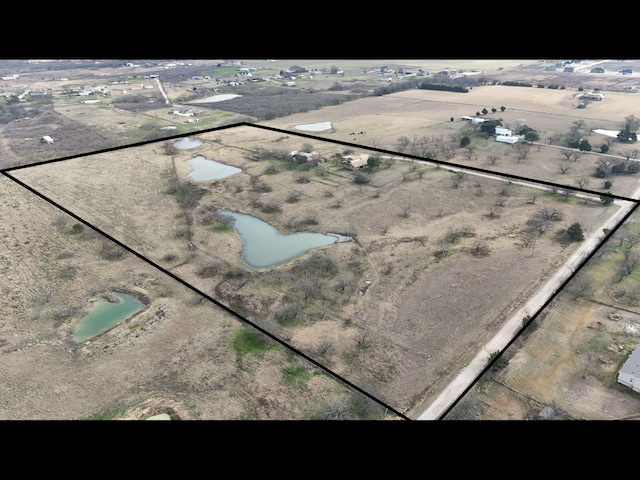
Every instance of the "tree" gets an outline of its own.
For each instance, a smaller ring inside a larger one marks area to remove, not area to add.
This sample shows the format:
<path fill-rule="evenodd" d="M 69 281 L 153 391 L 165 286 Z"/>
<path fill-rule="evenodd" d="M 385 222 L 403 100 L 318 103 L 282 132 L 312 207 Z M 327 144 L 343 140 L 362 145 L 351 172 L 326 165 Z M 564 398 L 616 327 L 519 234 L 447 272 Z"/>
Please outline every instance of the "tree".
<path fill-rule="evenodd" d="M 361 173 L 357 173 L 354 177 L 354 183 L 359 184 L 368 184 L 371 182 L 372 178 L 370 175 L 366 175 Z"/>
<path fill-rule="evenodd" d="M 483 122 L 480 127 L 480 130 L 487 135 L 491 135 L 491 136 L 495 135 L 495 130 L 498 125 L 498 122 L 494 120 L 488 120 L 490 121 Z"/>
<path fill-rule="evenodd" d="M 580 188 L 584 188 L 589 182 L 587 178 L 585 177 L 581 177 L 575 180 L 578 185 Z"/>
<path fill-rule="evenodd" d="M 567 232 L 566 230 L 568 236 L 571 241 L 581 241 L 584 239 L 584 235 L 583 230 L 579 222 L 574 222 L 569 228 L 568 226 Z"/>
<path fill-rule="evenodd" d="M 469 137 L 468 136 L 464 136 L 460 141 L 460 145 L 461 147 L 465 147 L 470 144 L 471 141 Z"/>
<path fill-rule="evenodd" d="M 501 112 L 504 112 L 506 108 L 505 106 L 501 106 L 500 108 Z"/>
<path fill-rule="evenodd" d="M 628 125 L 627 125 L 618 133 L 617 137 L 620 142 L 627 143 L 633 143 L 637 141 L 637 135 L 636 133 L 631 131 Z"/>
<path fill-rule="evenodd" d="M 411 140 L 406 136 L 402 136 L 398 138 L 397 143 L 397 149 L 400 153 L 404 153 L 407 149 L 411 143 Z"/>
<path fill-rule="evenodd" d="M 540 138 L 539 134 L 534 130 L 530 130 L 525 133 L 524 137 L 526 141 L 531 142 L 538 141 Z"/>
<path fill-rule="evenodd" d="M 634 115 L 630 115 L 626 117 L 625 118 L 625 127 L 629 129 L 630 131 L 635 132 L 640 128 L 640 119 L 637 119 Z"/>
<path fill-rule="evenodd" d="M 376 156 L 372 156 L 367 159 L 367 165 L 370 170 L 372 170 L 380 166 L 380 158 Z"/>
<path fill-rule="evenodd" d="M 607 206 L 612 204 L 613 202 L 613 198 L 607 195 L 602 195 L 601 194 L 600 199 L 603 205 Z M 609 193 L 611 192 L 606 192 Z"/>
<path fill-rule="evenodd" d="M 592 147 L 588 141 L 589 140 L 583 139 L 579 142 L 578 147 L 580 151 L 591 151 L 592 149 Z"/>

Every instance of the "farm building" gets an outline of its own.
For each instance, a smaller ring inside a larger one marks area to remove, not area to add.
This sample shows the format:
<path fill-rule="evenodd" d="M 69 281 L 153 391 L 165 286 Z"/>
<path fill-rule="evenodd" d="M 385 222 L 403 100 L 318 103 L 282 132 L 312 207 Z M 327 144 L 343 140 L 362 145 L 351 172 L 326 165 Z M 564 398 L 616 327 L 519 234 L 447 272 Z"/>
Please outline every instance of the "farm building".
<path fill-rule="evenodd" d="M 591 92 L 587 92 L 582 94 L 579 98 L 583 99 L 590 100 L 600 101 L 604 99 L 604 95 L 600 93 Z"/>
<path fill-rule="evenodd" d="M 519 137 L 513 134 L 513 132 L 509 129 L 497 127 L 495 130 L 496 140 L 497 141 L 505 143 L 513 144 L 519 141 Z"/>
<path fill-rule="evenodd" d="M 512 130 L 506 128 L 496 127 L 495 132 L 496 135 L 499 136 L 512 136 L 513 134 Z"/>
<path fill-rule="evenodd" d="M 352 155 L 344 156 L 342 162 L 345 167 L 354 170 L 367 166 L 368 162 L 369 156 L 368 154 L 362 154 L 358 155 Z"/>
<path fill-rule="evenodd" d="M 515 136 L 497 135 L 496 137 L 496 141 L 511 144 L 517 143 L 519 139 L 519 137 Z"/>
<path fill-rule="evenodd" d="M 325 158 L 321 157 L 319 153 L 315 151 L 309 152 L 297 151 L 293 151 L 288 154 L 298 163 L 306 163 L 314 166 L 325 162 L 326 160 Z"/>
<path fill-rule="evenodd" d="M 617 381 L 637 392 L 640 392 L 640 348 L 636 347 L 622 366 L 619 371 Z"/>
<path fill-rule="evenodd" d="M 483 123 L 489 120 L 487 119 L 478 117 L 464 116 L 463 115 L 462 119 L 468 121 L 474 125 Z"/>

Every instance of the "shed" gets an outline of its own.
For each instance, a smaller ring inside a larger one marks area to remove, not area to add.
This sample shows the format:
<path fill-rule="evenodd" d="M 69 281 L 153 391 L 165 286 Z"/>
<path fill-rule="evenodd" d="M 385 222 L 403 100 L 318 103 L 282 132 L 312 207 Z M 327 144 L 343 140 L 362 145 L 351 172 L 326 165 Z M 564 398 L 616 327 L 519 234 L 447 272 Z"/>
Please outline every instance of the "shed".
<path fill-rule="evenodd" d="M 467 116 L 463 116 L 462 119 L 470 122 L 475 125 L 483 123 L 490 120 L 484 118 Z"/>
<path fill-rule="evenodd" d="M 547 420 L 551 419 L 554 413 L 554 409 L 550 406 L 546 406 L 536 415 L 535 420 Z"/>
<path fill-rule="evenodd" d="M 617 381 L 637 392 L 640 392 L 640 348 L 637 346 L 624 363 L 618 372 L 618 376 Z"/>
<path fill-rule="evenodd" d="M 54 143 L 54 139 L 50 136 L 46 135 L 41 138 L 41 142 L 44 143 L 50 144 Z"/>

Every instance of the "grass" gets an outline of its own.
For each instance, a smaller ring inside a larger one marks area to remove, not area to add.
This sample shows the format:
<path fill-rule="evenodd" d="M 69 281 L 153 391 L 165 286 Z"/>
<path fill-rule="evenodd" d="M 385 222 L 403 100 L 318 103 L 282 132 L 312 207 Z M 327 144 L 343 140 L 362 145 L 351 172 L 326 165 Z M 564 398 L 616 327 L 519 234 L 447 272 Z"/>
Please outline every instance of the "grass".
<path fill-rule="evenodd" d="M 116 418 L 121 417 L 127 410 L 127 406 L 121 405 L 116 408 L 99 413 L 91 416 L 86 419 L 89 420 L 112 420 Z"/>
<path fill-rule="evenodd" d="M 233 348 L 239 358 L 249 355 L 258 356 L 262 356 L 268 349 L 272 347 L 260 333 L 252 330 L 240 330 L 235 336 L 233 340 Z"/>
<path fill-rule="evenodd" d="M 312 374 L 304 368 L 300 366 L 287 366 L 282 371 L 283 378 L 286 384 L 298 389 L 302 390 L 306 388 L 307 383 L 312 376 Z"/>

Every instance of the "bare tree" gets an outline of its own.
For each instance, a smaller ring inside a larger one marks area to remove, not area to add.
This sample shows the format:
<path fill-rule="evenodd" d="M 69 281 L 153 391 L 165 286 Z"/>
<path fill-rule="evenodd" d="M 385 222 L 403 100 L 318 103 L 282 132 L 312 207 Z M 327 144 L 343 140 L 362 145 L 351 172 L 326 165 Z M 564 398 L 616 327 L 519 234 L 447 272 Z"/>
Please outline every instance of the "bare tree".
<path fill-rule="evenodd" d="M 579 280 L 574 279 L 569 286 L 567 290 L 571 293 L 573 299 L 575 300 L 586 297 L 589 293 L 592 285 L 591 281 L 587 279 L 577 279 Z"/>
<path fill-rule="evenodd" d="M 565 160 L 570 160 L 574 152 L 572 150 L 564 149 L 562 150 L 561 151 L 562 155 L 567 159 Z"/>
<path fill-rule="evenodd" d="M 515 150 L 517 154 L 517 162 L 518 164 L 521 160 L 525 160 L 530 152 L 531 146 L 529 143 L 521 143 L 519 142 L 514 144 Z"/>
<path fill-rule="evenodd" d="M 479 240 L 475 240 L 472 249 L 472 253 L 477 256 L 484 256 L 489 254 L 490 250 L 489 246 L 486 242 Z"/>
<path fill-rule="evenodd" d="M 557 133 L 550 135 L 548 138 L 548 142 L 550 145 L 554 143 L 557 143 L 562 139 L 562 135 L 558 133 Z"/>
<path fill-rule="evenodd" d="M 575 180 L 579 187 L 582 188 L 583 188 L 588 185 L 589 182 L 588 178 L 585 177 L 581 177 Z"/>

